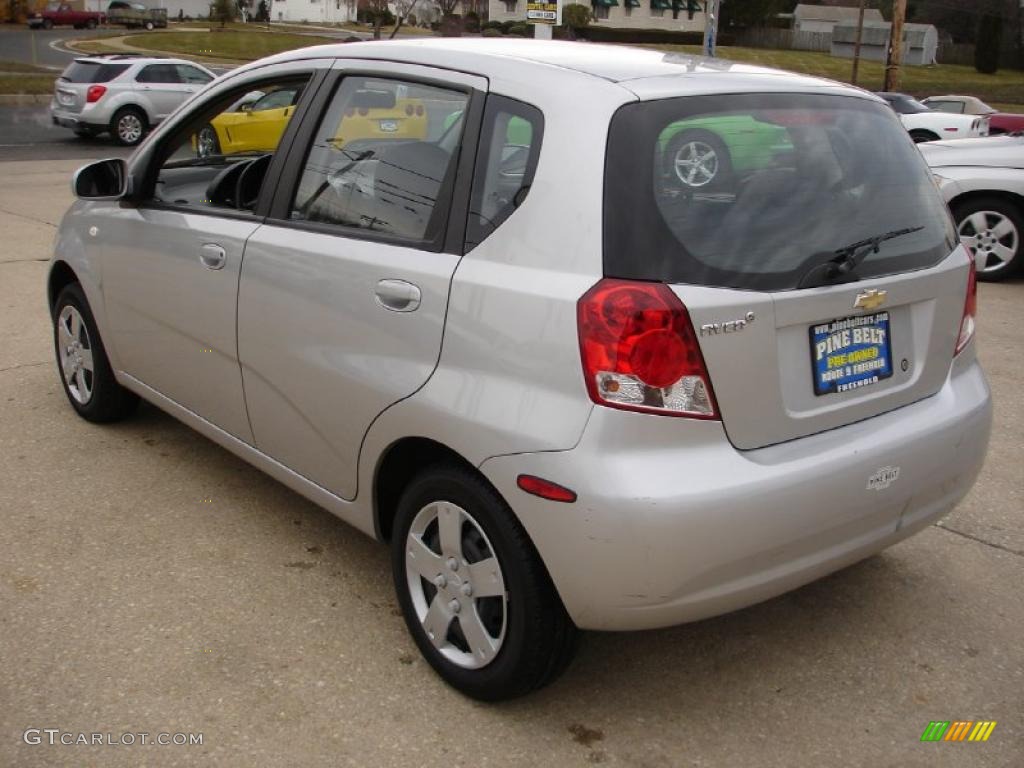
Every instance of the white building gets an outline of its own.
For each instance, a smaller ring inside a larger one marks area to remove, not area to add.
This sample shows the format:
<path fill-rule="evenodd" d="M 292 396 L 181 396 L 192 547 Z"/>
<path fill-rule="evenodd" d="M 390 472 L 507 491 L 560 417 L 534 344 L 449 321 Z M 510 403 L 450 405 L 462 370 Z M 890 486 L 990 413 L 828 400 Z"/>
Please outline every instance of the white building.
<path fill-rule="evenodd" d="M 356 0 L 268 0 L 270 6 L 271 18 L 276 21 L 283 21 L 315 24 L 322 23 L 335 23 L 355 21 L 357 13 L 357 5 Z"/>
<path fill-rule="evenodd" d="M 905 23 L 903 29 L 902 62 L 906 65 L 929 65 L 937 63 L 938 31 L 933 25 L 925 24 Z M 861 59 L 884 62 L 887 58 L 891 29 L 891 22 L 865 22 L 861 37 Z M 837 24 L 833 32 L 831 50 L 831 55 L 835 57 L 852 58 L 854 53 L 857 25 L 855 21 Z"/>
<path fill-rule="evenodd" d="M 703 31 L 705 25 L 704 0 L 700 0 L 694 5 L 700 9 L 695 11 L 691 20 L 685 0 L 651 0 L 594 0 L 581 4 L 589 5 L 594 17 L 593 24 L 619 28 L 663 29 L 678 31 Z M 489 20 L 494 21 L 526 21 L 526 0 L 489 0 Z"/>
<path fill-rule="evenodd" d="M 798 4 L 793 13 L 793 29 L 797 32 L 820 32 L 831 33 L 835 25 L 840 22 L 857 22 L 859 10 L 857 7 L 825 6 L 802 4 Z M 884 22 L 884 18 L 879 10 L 865 8 L 864 22 Z"/>
<path fill-rule="evenodd" d="M 167 9 L 168 19 L 173 20 L 179 18 L 179 11 L 184 16 L 194 18 L 207 18 L 210 13 L 211 0 L 131 0 L 134 2 L 138 2 L 150 8 L 162 8 Z M 110 0 L 84 0 L 84 10 L 97 11 L 106 11 Z"/>

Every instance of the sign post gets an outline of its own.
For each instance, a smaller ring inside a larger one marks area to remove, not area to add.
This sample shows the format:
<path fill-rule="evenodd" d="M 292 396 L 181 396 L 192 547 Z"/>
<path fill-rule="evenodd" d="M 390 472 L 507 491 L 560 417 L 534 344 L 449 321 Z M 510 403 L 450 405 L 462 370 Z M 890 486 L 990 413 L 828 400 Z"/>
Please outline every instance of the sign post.
<path fill-rule="evenodd" d="M 562 25 L 562 0 L 527 0 L 526 23 L 534 26 L 534 38 L 539 39 L 552 39 L 552 27 Z"/>

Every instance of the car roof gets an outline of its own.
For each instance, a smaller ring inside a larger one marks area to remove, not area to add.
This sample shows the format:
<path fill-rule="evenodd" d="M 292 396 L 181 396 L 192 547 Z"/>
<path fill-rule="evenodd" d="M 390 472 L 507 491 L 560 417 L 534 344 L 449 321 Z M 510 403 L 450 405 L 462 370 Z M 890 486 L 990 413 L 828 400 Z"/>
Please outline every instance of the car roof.
<path fill-rule="evenodd" d="M 125 54 L 93 55 L 80 56 L 73 60 L 78 63 L 87 63 L 102 64 L 114 62 L 121 63 L 135 63 L 148 64 L 152 63 L 187 64 L 193 64 L 195 63 L 184 59 L 159 56 L 138 55 L 127 53 Z"/>
<path fill-rule="evenodd" d="M 312 58 L 352 58 L 377 59 L 445 68 L 486 76 L 541 83 L 545 72 L 553 67 L 613 83 L 620 83 L 651 78 L 682 75 L 697 77 L 705 76 L 783 79 L 789 85 L 803 87 L 843 87 L 849 91 L 865 95 L 861 91 L 824 79 L 720 59 L 617 45 L 524 39 L 466 38 L 429 38 L 335 44 L 293 50 L 255 62 L 237 71 L 269 64 Z"/>

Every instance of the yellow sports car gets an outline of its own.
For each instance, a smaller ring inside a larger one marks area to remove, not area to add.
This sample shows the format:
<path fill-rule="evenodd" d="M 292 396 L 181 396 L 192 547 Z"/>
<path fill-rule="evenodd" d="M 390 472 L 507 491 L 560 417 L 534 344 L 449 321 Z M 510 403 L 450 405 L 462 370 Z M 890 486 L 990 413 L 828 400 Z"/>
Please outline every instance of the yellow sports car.
<path fill-rule="evenodd" d="M 268 92 L 252 92 L 200 129 L 195 140 L 196 154 L 201 157 L 249 152 L 271 152 L 275 150 L 299 99 L 302 87 L 298 85 L 284 87 Z M 360 91 L 340 119 L 333 142 L 338 148 L 354 140 L 369 139 L 426 139 L 429 119 L 421 99 L 399 98 L 373 91 Z"/>

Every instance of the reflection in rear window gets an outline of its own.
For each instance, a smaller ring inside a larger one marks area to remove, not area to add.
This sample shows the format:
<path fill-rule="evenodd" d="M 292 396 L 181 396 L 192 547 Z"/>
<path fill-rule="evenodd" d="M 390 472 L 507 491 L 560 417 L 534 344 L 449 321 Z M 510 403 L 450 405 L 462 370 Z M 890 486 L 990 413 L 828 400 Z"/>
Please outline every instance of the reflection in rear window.
<path fill-rule="evenodd" d="M 130 64 L 103 64 L 91 62 L 81 62 L 75 61 L 70 64 L 61 75 L 61 79 L 74 83 L 101 83 L 108 82 L 129 68 Z"/>
<path fill-rule="evenodd" d="M 808 270 L 848 244 L 896 230 L 912 228 L 916 231 L 884 241 L 856 270 L 861 278 L 924 268 L 936 264 L 955 248 L 955 231 L 926 165 L 891 110 L 883 104 L 852 97 L 781 94 L 758 94 L 678 98 L 629 104 L 617 112 L 611 124 L 607 159 L 604 222 L 604 263 L 607 276 L 762 290 L 794 290 Z"/>

